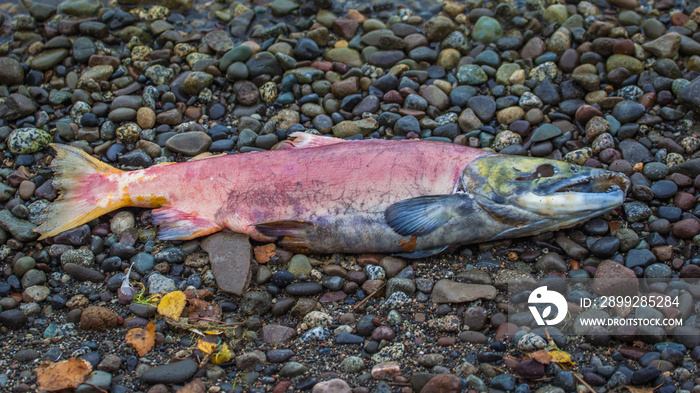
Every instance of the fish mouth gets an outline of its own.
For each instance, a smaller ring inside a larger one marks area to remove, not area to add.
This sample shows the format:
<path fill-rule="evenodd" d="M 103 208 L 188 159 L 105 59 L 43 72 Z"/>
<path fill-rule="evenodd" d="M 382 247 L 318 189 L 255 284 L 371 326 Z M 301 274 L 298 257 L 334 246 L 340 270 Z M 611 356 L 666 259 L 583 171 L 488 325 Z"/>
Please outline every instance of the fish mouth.
<path fill-rule="evenodd" d="M 567 179 L 561 179 L 557 182 L 541 189 L 525 192 L 513 198 L 515 203 L 522 208 L 535 213 L 547 216 L 574 214 L 582 215 L 582 213 L 594 211 L 598 214 L 611 210 L 623 203 L 627 191 L 630 185 L 629 179 L 625 176 L 614 172 L 603 170 L 592 170 L 587 173 L 573 176 Z"/>

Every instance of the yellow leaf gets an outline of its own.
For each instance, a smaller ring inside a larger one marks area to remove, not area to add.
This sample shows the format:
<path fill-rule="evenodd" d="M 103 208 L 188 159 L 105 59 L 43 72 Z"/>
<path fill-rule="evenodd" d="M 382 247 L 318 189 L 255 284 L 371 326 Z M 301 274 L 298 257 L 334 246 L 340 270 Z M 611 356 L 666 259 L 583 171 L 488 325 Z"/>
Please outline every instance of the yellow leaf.
<path fill-rule="evenodd" d="M 90 374 L 92 367 L 90 363 L 82 359 L 76 358 L 71 358 L 57 363 L 49 362 L 42 365 L 35 369 L 37 376 L 38 390 L 43 391 L 59 391 L 76 388 L 85 381 L 86 377 Z"/>
<path fill-rule="evenodd" d="M 559 364 L 563 368 L 566 370 L 574 369 L 575 363 L 571 359 L 570 355 L 567 352 L 557 349 L 548 352 L 552 358 L 552 362 Z"/>
<path fill-rule="evenodd" d="M 137 351 L 140 356 L 144 356 L 154 347 L 155 341 L 155 326 L 153 322 L 149 322 L 144 329 L 140 328 L 134 328 L 128 331 L 126 337 L 126 342 L 132 345 Z"/>
<path fill-rule="evenodd" d="M 228 361 L 232 358 L 232 354 L 226 343 L 224 342 L 221 347 L 220 349 L 210 360 L 212 364 L 219 364 L 224 363 Z"/>
<path fill-rule="evenodd" d="M 182 312 L 186 304 L 186 296 L 183 292 L 179 291 L 175 291 L 165 295 L 161 300 L 158 306 L 157 310 L 159 314 L 165 317 L 172 319 L 176 321 L 179 319 Z"/>
<path fill-rule="evenodd" d="M 215 352 L 218 345 L 218 343 L 210 342 L 208 342 L 202 339 L 198 339 L 197 349 L 198 349 L 207 354 L 210 354 Z"/>

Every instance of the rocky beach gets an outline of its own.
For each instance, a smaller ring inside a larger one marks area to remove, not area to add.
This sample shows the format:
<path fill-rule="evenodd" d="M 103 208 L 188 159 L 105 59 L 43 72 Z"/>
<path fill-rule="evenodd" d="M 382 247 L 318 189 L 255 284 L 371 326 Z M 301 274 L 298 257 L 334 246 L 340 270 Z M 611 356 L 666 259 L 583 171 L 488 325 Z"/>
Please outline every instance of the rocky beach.
<path fill-rule="evenodd" d="M 0 391 L 19 393 L 39 391 L 189 393 L 310 391 L 314 393 L 507 392 L 567 393 L 572 392 L 700 392 L 700 88 L 700 3 L 696 0 L 514 0 L 379 1 L 315 0 L 162 0 L 157 2 L 76 0 L 42 2 L 27 0 L 0 4 L 0 261 Z M 188 241 L 159 241 L 149 209 L 124 208 L 42 242 L 34 230 L 43 220 L 46 207 L 61 194 L 53 183 L 51 142 L 72 145 L 119 169 L 130 170 L 222 154 L 245 154 L 281 148 L 294 131 L 354 139 L 420 139 L 487 149 L 503 154 L 549 158 L 625 173 L 632 186 L 622 207 L 573 228 L 520 239 L 467 246 L 430 258 L 412 260 L 384 255 L 301 255 L 227 231 Z M 565 295 L 570 315 L 559 325 L 542 328 L 522 303 L 534 289 L 544 285 Z M 674 300 L 664 306 L 583 309 L 581 300 L 612 294 L 649 294 Z M 678 327 L 584 326 L 583 318 L 676 318 L 684 322 Z"/>

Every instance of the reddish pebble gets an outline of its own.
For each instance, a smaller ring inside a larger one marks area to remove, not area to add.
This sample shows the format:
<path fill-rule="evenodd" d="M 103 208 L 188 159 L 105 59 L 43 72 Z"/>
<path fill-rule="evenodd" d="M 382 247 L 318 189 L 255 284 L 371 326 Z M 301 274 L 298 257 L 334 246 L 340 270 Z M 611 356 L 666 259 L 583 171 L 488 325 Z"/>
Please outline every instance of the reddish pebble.
<path fill-rule="evenodd" d="M 656 101 L 656 93 L 650 92 L 645 94 L 637 101 L 641 104 L 647 109 L 649 109 L 654 106 L 654 105 Z"/>
<path fill-rule="evenodd" d="M 512 339 L 517 331 L 520 329 L 514 324 L 508 322 L 500 325 L 497 330 L 495 336 L 495 340 L 503 340 L 507 338 Z"/>
<path fill-rule="evenodd" d="M 624 39 L 618 41 L 613 44 L 613 54 L 626 55 L 630 56 L 634 55 L 635 49 L 633 40 L 628 39 Z"/>
<path fill-rule="evenodd" d="M 522 378 L 532 380 L 541 378 L 545 374 L 544 364 L 540 363 L 534 359 L 527 359 L 519 362 L 516 368 L 517 372 Z"/>
<path fill-rule="evenodd" d="M 273 388 L 273 393 L 281 393 L 286 392 L 291 385 L 292 385 L 291 381 L 283 381 L 279 383 Z"/>
<path fill-rule="evenodd" d="M 677 237 L 683 239 L 691 239 L 700 232 L 700 223 L 697 219 L 689 218 L 690 219 L 685 219 L 678 222 L 673 225 L 672 230 L 673 234 Z"/>
<path fill-rule="evenodd" d="M 326 303 L 334 303 L 339 302 L 345 299 L 346 295 L 343 291 L 334 291 L 330 292 L 326 292 L 319 298 L 319 302 L 323 304 Z"/>
<path fill-rule="evenodd" d="M 372 369 L 371 374 L 374 379 L 381 380 L 389 379 L 400 374 L 400 367 L 399 363 L 394 361 L 390 361 L 379 364 Z"/>
<path fill-rule="evenodd" d="M 391 90 L 386 93 L 385 93 L 383 97 L 383 101 L 387 103 L 393 103 L 402 104 L 404 100 L 403 96 L 398 91 L 394 90 Z"/>
<path fill-rule="evenodd" d="M 385 255 L 377 254 L 363 254 L 358 256 L 357 261 L 358 264 L 363 267 L 369 265 L 378 265 L 381 260 L 384 256 Z"/>
<path fill-rule="evenodd" d="M 192 120 L 199 120 L 200 117 L 202 117 L 202 108 L 198 108 L 195 106 L 188 106 L 185 110 L 185 117 Z"/>
<path fill-rule="evenodd" d="M 606 296 L 620 296 L 633 295 L 637 293 L 639 289 L 639 283 L 635 274 L 632 270 L 617 262 L 610 260 L 604 260 L 598 266 L 595 273 L 592 289 L 595 293 Z"/>
<path fill-rule="evenodd" d="M 667 261 L 671 259 L 673 255 L 673 248 L 670 244 L 665 246 L 658 246 L 651 249 L 652 253 L 661 261 Z"/>
<path fill-rule="evenodd" d="M 694 265 L 686 265 L 681 269 L 680 273 L 680 277 L 683 278 L 691 278 L 695 279 L 700 278 L 700 266 Z"/>
<path fill-rule="evenodd" d="M 578 108 L 575 114 L 575 118 L 581 125 L 585 125 L 592 118 L 596 116 L 603 116 L 602 112 L 598 109 L 590 105 L 583 105 Z"/>
<path fill-rule="evenodd" d="M 691 178 L 687 176 L 680 173 L 674 173 L 667 177 L 667 179 L 672 181 L 677 185 L 680 187 L 687 187 L 693 184 L 693 182 Z M 680 193 L 676 194 L 679 195 Z"/>
<path fill-rule="evenodd" d="M 359 23 L 351 19 L 345 18 L 336 18 L 333 22 L 332 26 L 333 32 L 344 39 L 349 40 L 353 38 L 359 27 Z"/>
<path fill-rule="evenodd" d="M 427 384 L 421 389 L 421 393 L 457 393 L 461 392 L 461 383 L 458 377 L 454 375 L 450 374 L 442 374 L 436 376 L 429 380 Z"/>
<path fill-rule="evenodd" d="M 694 208 L 697 203 L 697 201 L 694 195 L 686 192 L 678 192 L 674 197 L 674 204 L 683 210 L 690 210 Z"/>
<path fill-rule="evenodd" d="M 559 61 L 559 67 L 563 72 L 567 73 L 571 73 L 579 64 L 579 56 L 578 52 L 574 49 L 567 49 L 562 55 Z"/>
<path fill-rule="evenodd" d="M 675 26 L 683 26 L 689 21 L 690 17 L 687 15 L 681 12 L 677 12 L 672 15 L 670 19 L 671 23 Z"/>
<path fill-rule="evenodd" d="M 377 328 L 372 332 L 372 337 L 375 341 L 379 341 L 384 340 L 390 341 L 394 339 L 396 335 L 394 331 L 390 327 L 386 326 L 381 326 Z"/>
<path fill-rule="evenodd" d="M 325 72 L 332 70 L 333 66 L 331 62 L 325 61 L 316 61 L 311 64 L 311 67 Z"/>

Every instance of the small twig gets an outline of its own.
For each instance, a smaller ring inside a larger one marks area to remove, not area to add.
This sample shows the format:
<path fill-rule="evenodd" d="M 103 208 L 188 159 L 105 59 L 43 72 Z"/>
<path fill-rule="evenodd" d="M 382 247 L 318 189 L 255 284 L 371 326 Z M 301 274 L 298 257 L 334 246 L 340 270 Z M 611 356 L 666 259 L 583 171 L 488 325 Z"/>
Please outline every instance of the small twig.
<path fill-rule="evenodd" d="M 384 288 L 385 284 L 386 283 L 382 283 L 381 286 L 355 305 L 353 308 L 354 310 L 358 308 L 366 302 L 377 293 Z"/>
<path fill-rule="evenodd" d="M 501 372 L 501 373 L 513 376 L 515 376 L 504 369 L 499 367 L 494 366 L 490 366 L 494 369 Z"/>
<path fill-rule="evenodd" d="M 194 316 L 192 317 L 188 317 L 188 319 L 198 320 L 203 321 L 212 322 L 218 324 L 229 326 L 239 326 L 243 324 L 242 322 L 234 323 L 225 322 L 208 318 L 198 317 Z"/>
<path fill-rule="evenodd" d="M 102 389 L 95 385 L 91 383 L 85 382 L 81 383 L 92 387 L 102 393 L 109 393 L 109 392 L 103 389 Z"/>
<path fill-rule="evenodd" d="M 215 351 L 210 352 L 212 353 L 207 354 L 199 364 L 198 368 L 203 368 L 216 353 Z"/>
<path fill-rule="evenodd" d="M 586 382 L 580 377 L 579 377 L 577 373 L 572 373 L 573 376 L 588 389 L 589 389 L 590 392 L 595 393 L 597 392 Z"/>

